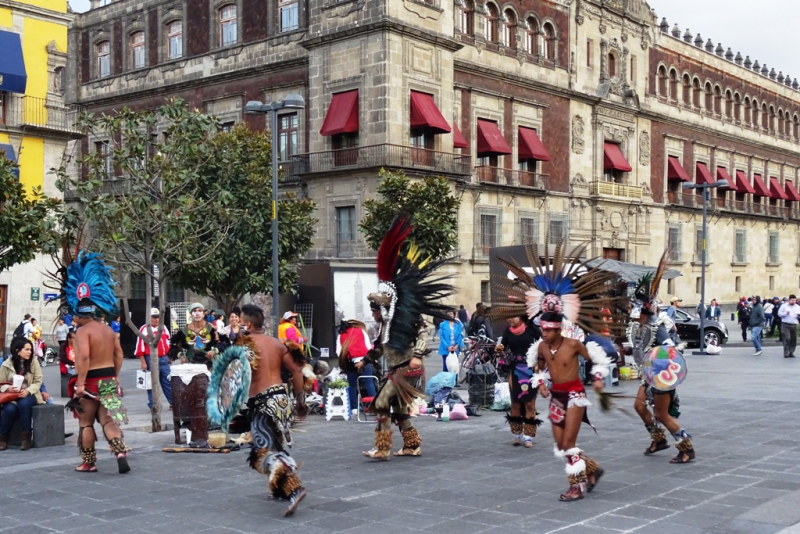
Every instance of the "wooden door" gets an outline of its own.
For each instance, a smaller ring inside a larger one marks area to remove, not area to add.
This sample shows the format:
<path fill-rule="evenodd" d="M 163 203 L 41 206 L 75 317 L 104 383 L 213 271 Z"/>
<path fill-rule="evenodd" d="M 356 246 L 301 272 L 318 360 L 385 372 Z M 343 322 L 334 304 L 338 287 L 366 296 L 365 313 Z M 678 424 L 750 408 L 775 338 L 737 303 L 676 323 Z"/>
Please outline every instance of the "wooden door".
<path fill-rule="evenodd" d="M 623 261 L 621 260 L 622 254 L 622 249 L 607 248 L 603 248 L 603 259 L 609 259 L 619 261 Z"/>

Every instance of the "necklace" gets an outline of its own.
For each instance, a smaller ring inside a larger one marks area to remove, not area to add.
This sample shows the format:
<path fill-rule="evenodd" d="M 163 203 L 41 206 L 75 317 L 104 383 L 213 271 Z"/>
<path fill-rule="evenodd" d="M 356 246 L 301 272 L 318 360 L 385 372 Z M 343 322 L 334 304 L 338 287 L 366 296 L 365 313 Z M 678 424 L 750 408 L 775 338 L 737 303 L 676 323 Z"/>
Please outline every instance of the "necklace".
<path fill-rule="evenodd" d="M 558 351 L 563 343 L 563 337 L 557 348 L 555 349 L 547 348 L 553 357 Z M 548 346 L 549 348 L 549 345 Z"/>

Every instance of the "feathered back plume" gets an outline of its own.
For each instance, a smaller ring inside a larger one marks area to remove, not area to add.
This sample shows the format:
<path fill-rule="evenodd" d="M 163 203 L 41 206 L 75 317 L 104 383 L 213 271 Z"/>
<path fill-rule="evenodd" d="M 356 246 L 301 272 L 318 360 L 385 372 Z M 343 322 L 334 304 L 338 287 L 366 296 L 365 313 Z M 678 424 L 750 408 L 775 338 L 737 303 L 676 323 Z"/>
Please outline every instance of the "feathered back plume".
<path fill-rule="evenodd" d="M 409 215 L 402 214 L 396 217 L 380 245 L 377 256 L 377 272 L 379 280 L 386 281 L 391 281 L 397 265 L 397 260 L 401 249 L 412 228 Z"/>
<path fill-rule="evenodd" d="M 663 253 L 653 277 L 650 288 L 650 296 L 651 300 L 657 298 L 660 284 L 662 280 L 663 276 L 667 269 L 669 255 L 669 251 L 665 250 Z"/>
<path fill-rule="evenodd" d="M 85 250 L 81 250 L 73 262 L 67 267 L 65 280 L 60 297 L 66 304 L 71 314 L 82 316 L 93 316 L 95 312 L 94 307 L 99 308 L 112 316 L 117 314 L 117 304 L 118 300 L 114 290 L 116 284 L 111 275 L 112 268 L 105 265 L 101 255 L 96 253 L 91 253 Z M 85 299 L 91 301 L 93 306 L 86 307 L 78 305 Z"/>

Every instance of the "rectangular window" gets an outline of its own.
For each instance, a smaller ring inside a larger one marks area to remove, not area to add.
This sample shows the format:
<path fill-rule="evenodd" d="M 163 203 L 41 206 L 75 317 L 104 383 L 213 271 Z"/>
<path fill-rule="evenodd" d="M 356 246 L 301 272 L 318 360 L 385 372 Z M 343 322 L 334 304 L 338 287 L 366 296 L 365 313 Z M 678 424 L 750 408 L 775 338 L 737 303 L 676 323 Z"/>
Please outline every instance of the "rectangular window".
<path fill-rule="evenodd" d="M 742 229 L 737 229 L 735 236 L 735 263 L 747 263 L 747 253 L 746 230 Z"/>
<path fill-rule="evenodd" d="M 735 291 L 736 293 L 740 293 L 741 291 L 741 276 L 736 276 L 735 279 Z"/>
<path fill-rule="evenodd" d="M 180 287 L 170 280 L 168 279 L 166 282 L 166 298 L 167 302 L 185 302 L 185 293 L 184 289 Z"/>
<path fill-rule="evenodd" d="M 131 58 L 131 64 L 133 69 L 143 68 L 145 65 L 145 36 L 144 32 L 136 32 L 130 36 Z"/>
<path fill-rule="evenodd" d="M 169 59 L 176 59 L 182 57 L 183 48 L 182 39 L 182 21 L 176 21 L 168 24 L 168 55 Z"/>
<path fill-rule="evenodd" d="M 668 239 L 667 243 L 669 260 L 673 262 L 681 262 L 681 225 L 669 225 L 668 230 Z"/>
<path fill-rule="evenodd" d="M 97 55 L 98 77 L 105 77 L 110 76 L 110 42 L 104 42 L 97 45 Z"/>
<path fill-rule="evenodd" d="M 771 232 L 769 235 L 769 263 L 776 264 L 780 263 L 779 248 L 779 234 Z"/>
<path fill-rule="evenodd" d="M 769 279 L 769 287 L 770 291 L 774 291 L 775 287 L 775 278 L 774 276 L 770 276 Z"/>
<path fill-rule="evenodd" d="M 234 128 L 236 123 L 233 121 L 228 121 L 230 122 L 225 122 L 221 124 L 220 130 L 223 132 L 227 133 L 231 133 Z"/>
<path fill-rule="evenodd" d="M 702 262 L 703 248 L 703 235 L 702 226 L 698 226 L 695 230 L 695 262 Z"/>
<path fill-rule="evenodd" d="M 224 6 L 220 11 L 220 46 L 227 46 L 235 44 L 238 40 L 237 25 L 237 15 L 236 6 L 232 5 Z"/>
<path fill-rule="evenodd" d="M 291 156 L 297 153 L 298 119 L 297 113 L 279 115 L 279 143 L 280 161 L 288 161 Z"/>
<path fill-rule="evenodd" d="M 299 9 L 298 0 L 279 0 L 280 31 L 283 32 L 295 30 L 299 28 Z"/>
<path fill-rule="evenodd" d="M 332 136 L 332 147 L 334 150 L 334 166 L 348 166 L 355 165 L 358 160 L 358 146 L 359 140 L 358 133 L 345 133 Z"/>
<path fill-rule="evenodd" d="M 635 84 L 637 73 L 637 71 L 636 56 L 632 56 L 631 58 L 630 75 L 630 81 Z"/>
<path fill-rule="evenodd" d="M 539 224 L 538 213 L 525 216 L 521 216 L 519 220 L 519 242 L 523 245 L 539 243 Z"/>
<path fill-rule="evenodd" d="M 675 284 L 674 279 L 671 279 L 667 281 L 667 293 L 670 294 L 674 295 L 675 293 Z"/>
<path fill-rule="evenodd" d="M 347 254 L 352 255 L 356 239 L 356 213 L 355 206 L 336 207 L 337 250 L 337 255 Z"/>
<path fill-rule="evenodd" d="M 490 288 L 490 281 L 481 281 L 480 284 L 481 292 L 481 296 L 480 298 L 482 302 L 487 303 L 491 301 Z"/>
<path fill-rule="evenodd" d="M 550 244 L 555 244 L 568 237 L 569 229 L 569 220 L 567 214 L 550 214 L 550 218 L 548 227 L 549 241 Z"/>
<path fill-rule="evenodd" d="M 480 215 L 480 247 L 481 255 L 485 258 L 489 256 L 489 251 L 498 245 L 498 219 L 497 215 L 484 213 Z"/>
<path fill-rule="evenodd" d="M 106 176 L 104 176 L 104 179 L 110 179 L 113 170 L 112 163 L 110 155 L 110 147 L 108 141 L 98 141 L 94 143 L 95 147 L 95 153 L 99 155 L 99 157 L 103 159 L 103 168 L 105 171 Z"/>
<path fill-rule="evenodd" d="M 146 286 L 145 275 L 142 273 L 130 275 L 130 299 L 146 299 Z"/>
<path fill-rule="evenodd" d="M 701 277 L 696 277 L 696 293 L 700 294 L 702 291 L 701 292 L 702 281 Z"/>
<path fill-rule="evenodd" d="M 593 41 L 589 38 L 587 41 L 587 51 L 586 49 L 587 57 L 587 67 L 592 68 L 593 66 L 593 59 L 592 55 L 593 51 Z"/>

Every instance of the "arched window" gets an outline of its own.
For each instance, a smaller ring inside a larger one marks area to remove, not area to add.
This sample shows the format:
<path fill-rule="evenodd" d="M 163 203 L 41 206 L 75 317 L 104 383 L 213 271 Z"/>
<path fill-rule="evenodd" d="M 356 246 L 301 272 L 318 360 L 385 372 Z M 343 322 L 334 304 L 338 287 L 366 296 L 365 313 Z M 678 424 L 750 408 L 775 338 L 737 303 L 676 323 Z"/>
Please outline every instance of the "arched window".
<path fill-rule="evenodd" d="M 705 86 L 705 108 L 708 113 L 712 113 L 714 111 L 713 98 L 713 88 L 710 82 L 707 82 Z"/>
<path fill-rule="evenodd" d="M 769 130 L 769 121 L 770 119 L 769 110 L 766 103 L 762 103 L 761 112 L 761 127 L 765 130 Z"/>
<path fill-rule="evenodd" d="M 785 127 L 783 110 L 779 110 L 778 113 L 778 129 L 777 131 L 779 135 L 785 135 Z"/>
<path fill-rule="evenodd" d="M 516 48 L 516 14 L 510 9 L 506 9 L 503 14 L 502 43 L 505 46 L 511 48 Z"/>
<path fill-rule="evenodd" d="M 760 126 L 759 115 L 759 106 L 758 101 L 754 98 L 752 101 L 751 125 L 754 129 L 758 130 Z"/>
<path fill-rule="evenodd" d="M 717 85 L 714 89 L 714 111 L 716 115 L 721 116 L 722 114 L 722 95 L 721 88 Z"/>
<path fill-rule="evenodd" d="M 693 83 L 692 95 L 693 97 L 693 106 L 699 110 L 701 105 L 701 95 L 702 91 L 700 82 L 698 78 L 694 78 Z"/>
<path fill-rule="evenodd" d="M 168 58 L 171 59 L 176 59 L 182 57 L 183 50 L 182 31 L 182 21 L 174 21 L 167 24 Z"/>
<path fill-rule="evenodd" d="M 462 0 L 459 6 L 459 30 L 462 34 L 469 35 L 474 35 L 474 5 L 472 0 Z"/>
<path fill-rule="evenodd" d="M 96 44 L 97 75 L 99 78 L 110 76 L 110 44 L 107 40 Z"/>
<path fill-rule="evenodd" d="M 145 65 L 145 35 L 143 31 L 137 31 L 139 32 L 132 33 L 129 38 L 130 54 L 130 64 L 133 69 L 143 68 Z"/>
<path fill-rule="evenodd" d="M 497 8 L 494 4 L 488 3 L 486 5 L 486 14 L 485 37 L 486 41 L 494 42 L 498 42 L 498 35 L 499 13 Z"/>
<path fill-rule="evenodd" d="M 769 131 L 774 133 L 776 130 L 776 115 L 774 106 L 770 105 L 769 108 L 769 116 L 768 127 Z"/>
<path fill-rule="evenodd" d="M 534 17 L 530 17 L 526 20 L 525 39 L 524 47 L 526 52 L 533 55 L 538 55 L 539 53 L 537 42 L 539 31 L 538 21 Z"/>
<path fill-rule="evenodd" d="M 725 116 L 730 120 L 733 116 L 733 97 L 732 90 L 728 89 L 725 95 Z"/>
<path fill-rule="evenodd" d="M 691 105 L 691 80 L 689 74 L 684 74 L 682 81 L 683 86 L 682 90 L 683 92 L 683 101 L 684 105 L 689 106 Z"/>
<path fill-rule="evenodd" d="M 668 97 L 667 77 L 667 73 L 666 69 L 663 65 L 658 67 L 657 74 L 657 95 L 666 98 Z"/>
<path fill-rule="evenodd" d="M 751 103 L 750 98 L 746 96 L 744 100 L 744 124 L 748 126 L 752 125 L 752 120 Z"/>
<path fill-rule="evenodd" d="M 552 25 L 548 22 L 543 25 L 542 41 L 541 46 L 543 56 L 548 60 L 554 61 L 556 57 L 555 43 L 555 31 Z"/>
<path fill-rule="evenodd" d="M 669 97 L 673 102 L 677 103 L 678 99 L 678 79 L 677 70 L 671 69 L 669 73 L 669 90 L 670 92 Z"/>
<path fill-rule="evenodd" d="M 609 52 L 607 60 L 608 68 L 608 76 L 611 78 L 616 78 L 618 74 L 617 71 L 617 60 L 616 56 L 613 52 Z"/>
<path fill-rule="evenodd" d="M 737 92 L 734 96 L 734 118 L 737 122 L 741 121 L 741 97 Z"/>
<path fill-rule="evenodd" d="M 795 140 L 796 140 L 800 139 L 800 118 L 796 113 L 793 118 L 793 136 Z"/>
<path fill-rule="evenodd" d="M 226 5 L 219 10 L 219 24 L 220 46 L 227 46 L 235 44 L 238 40 L 237 21 L 237 10 L 235 5 Z"/>

